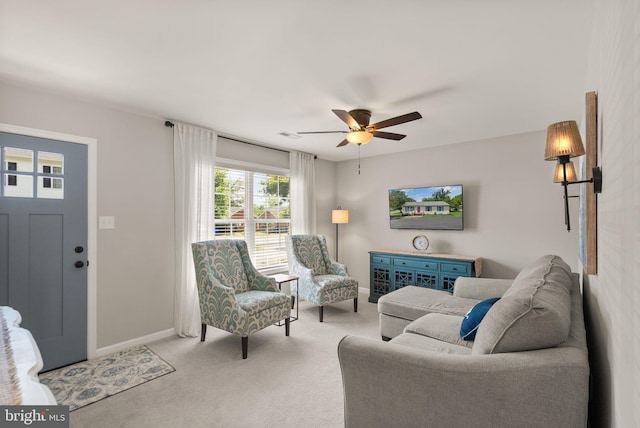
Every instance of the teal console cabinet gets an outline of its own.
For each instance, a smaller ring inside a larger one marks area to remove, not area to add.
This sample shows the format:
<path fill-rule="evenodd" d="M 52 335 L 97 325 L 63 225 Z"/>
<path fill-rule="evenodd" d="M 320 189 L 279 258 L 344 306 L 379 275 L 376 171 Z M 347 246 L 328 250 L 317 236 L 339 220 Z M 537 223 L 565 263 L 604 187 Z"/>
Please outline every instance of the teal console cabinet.
<path fill-rule="evenodd" d="M 481 275 L 482 259 L 478 257 L 470 257 L 445 254 L 428 254 L 416 252 L 388 250 L 375 250 L 370 252 L 370 293 L 369 302 L 376 303 L 380 297 L 390 292 L 409 285 L 423 287 L 452 292 L 455 280 L 460 276 L 470 277 Z"/>

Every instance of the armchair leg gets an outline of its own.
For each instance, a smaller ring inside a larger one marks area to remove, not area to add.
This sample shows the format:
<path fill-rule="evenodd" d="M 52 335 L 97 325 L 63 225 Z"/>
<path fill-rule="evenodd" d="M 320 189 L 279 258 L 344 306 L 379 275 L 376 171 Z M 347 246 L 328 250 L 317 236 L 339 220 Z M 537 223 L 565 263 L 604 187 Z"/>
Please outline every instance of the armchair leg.
<path fill-rule="evenodd" d="M 206 335 L 206 333 L 207 325 L 203 323 L 201 326 L 201 342 L 204 342 Z"/>
<path fill-rule="evenodd" d="M 358 297 L 354 298 L 354 312 L 358 313 L 358 298 L 356 298 Z"/>
<path fill-rule="evenodd" d="M 292 301 L 291 308 L 292 309 L 296 308 L 295 307 L 295 296 L 292 295 L 291 298 L 291 303 Z"/>
<path fill-rule="evenodd" d="M 323 306 L 319 306 L 319 322 L 323 322 Z"/>
<path fill-rule="evenodd" d="M 285 335 L 288 336 L 290 335 L 290 317 L 287 317 L 285 320 Z"/>
<path fill-rule="evenodd" d="M 242 338 L 241 336 L 242 344 L 242 358 L 245 359 L 247 358 L 248 350 L 248 336 L 243 336 Z"/>

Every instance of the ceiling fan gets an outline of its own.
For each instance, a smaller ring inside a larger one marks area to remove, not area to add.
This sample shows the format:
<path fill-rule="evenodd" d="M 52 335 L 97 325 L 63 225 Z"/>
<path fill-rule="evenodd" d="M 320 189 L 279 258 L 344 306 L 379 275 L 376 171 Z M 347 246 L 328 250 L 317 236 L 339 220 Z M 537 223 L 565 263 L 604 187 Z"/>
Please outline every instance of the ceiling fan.
<path fill-rule="evenodd" d="M 336 146 L 341 147 L 351 143 L 359 146 L 367 143 L 374 137 L 393 140 L 402 140 L 406 135 L 394 133 L 377 131 L 380 129 L 408 122 L 422 118 L 420 113 L 414 112 L 381 121 L 370 125 L 371 111 L 363 109 L 357 109 L 349 111 L 335 109 L 331 111 L 349 126 L 349 131 L 328 131 L 306 132 L 298 132 L 298 134 L 346 133 L 346 138 Z"/>

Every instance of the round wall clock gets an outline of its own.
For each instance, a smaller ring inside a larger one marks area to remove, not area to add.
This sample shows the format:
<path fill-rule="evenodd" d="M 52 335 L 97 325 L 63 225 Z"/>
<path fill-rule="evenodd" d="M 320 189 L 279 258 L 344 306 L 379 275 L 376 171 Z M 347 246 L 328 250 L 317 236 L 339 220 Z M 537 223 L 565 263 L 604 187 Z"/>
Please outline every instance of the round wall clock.
<path fill-rule="evenodd" d="M 413 238 L 412 244 L 415 249 L 419 251 L 425 251 L 427 250 L 429 246 L 429 242 L 428 238 L 424 235 L 418 235 Z"/>

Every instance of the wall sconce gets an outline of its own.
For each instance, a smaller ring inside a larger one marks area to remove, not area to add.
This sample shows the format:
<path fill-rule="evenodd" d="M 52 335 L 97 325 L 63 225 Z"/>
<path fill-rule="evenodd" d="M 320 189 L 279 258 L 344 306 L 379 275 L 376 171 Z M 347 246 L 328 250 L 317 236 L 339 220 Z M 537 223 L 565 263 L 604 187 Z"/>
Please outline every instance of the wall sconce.
<path fill-rule="evenodd" d="M 576 181 L 576 175 L 575 170 L 570 158 L 584 155 L 585 151 L 576 121 L 565 121 L 552 124 L 548 127 L 545 152 L 545 161 L 557 160 L 557 165 L 554 174 L 554 182 L 561 183 L 564 188 L 565 218 L 565 223 L 569 232 L 570 230 L 569 210 L 568 201 L 568 185 L 582 183 L 593 183 L 594 193 L 601 193 L 602 189 L 602 175 L 600 167 L 594 167 L 592 170 L 592 178 L 588 180 L 584 180 Z"/>
<path fill-rule="evenodd" d="M 336 226 L 335 254 L 336 260 L 338 262 L 338 224 L 348 224 L 349 220 L 349 210 L 343 210 L 339 205 L 336 210 L 332 210 L 332 223 L 337 225 Z"/>

